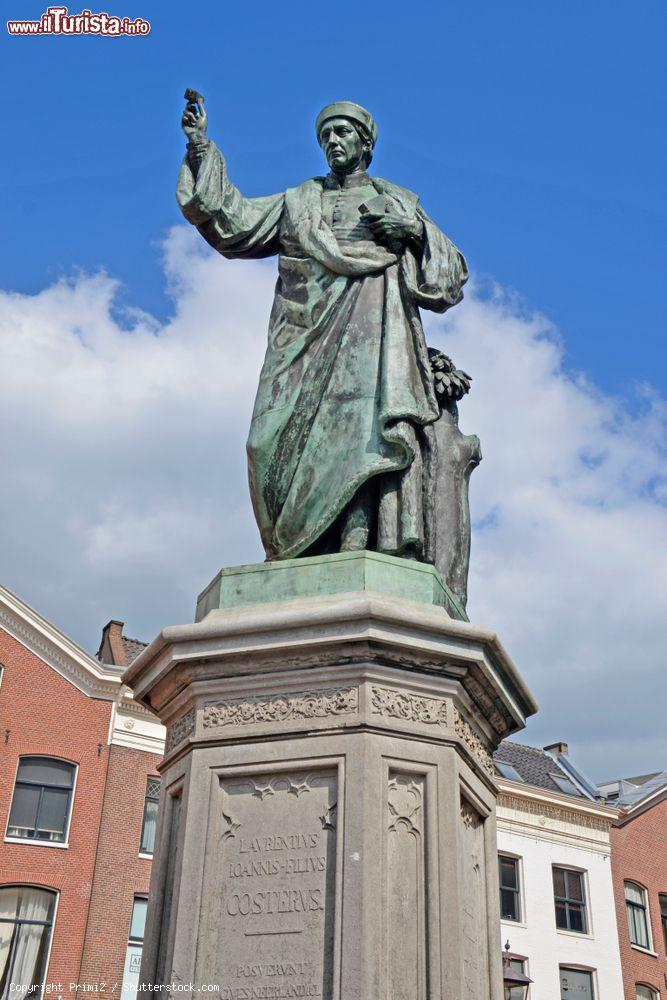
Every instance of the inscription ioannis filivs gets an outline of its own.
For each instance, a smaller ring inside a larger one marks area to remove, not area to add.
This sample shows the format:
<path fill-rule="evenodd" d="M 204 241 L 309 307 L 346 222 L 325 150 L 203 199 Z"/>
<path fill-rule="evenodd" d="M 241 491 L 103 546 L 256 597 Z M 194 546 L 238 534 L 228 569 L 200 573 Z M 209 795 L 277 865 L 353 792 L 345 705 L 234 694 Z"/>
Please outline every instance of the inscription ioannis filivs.
<path fill-rule="evenodd" d="M 331 1000 L 332 992 L 333 925 L 334 921 L 336 773 L 278 774 L 262 780 L 236 779 L 222 781 L 223 819 L 219 920 L 219 979 L 221 1000 L 282 1000 L 303 997 Z"/>

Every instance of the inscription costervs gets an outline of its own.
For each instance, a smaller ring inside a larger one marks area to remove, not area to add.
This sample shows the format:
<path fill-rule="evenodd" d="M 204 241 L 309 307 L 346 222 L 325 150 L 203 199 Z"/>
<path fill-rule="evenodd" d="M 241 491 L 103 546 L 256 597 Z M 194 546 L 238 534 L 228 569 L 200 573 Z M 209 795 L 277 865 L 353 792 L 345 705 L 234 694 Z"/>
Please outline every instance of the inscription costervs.
<path fill-rule="evenodd" d="M 226 900 L 226 911 L 231 916 L 240 916 L 289 913 L 305 913 L 311 911 L 324 910 L 323 889 L 318 887 L 303 889 L 288 889 L 260 891 L 253 894 L 248 892 L 231 894 Z"/>

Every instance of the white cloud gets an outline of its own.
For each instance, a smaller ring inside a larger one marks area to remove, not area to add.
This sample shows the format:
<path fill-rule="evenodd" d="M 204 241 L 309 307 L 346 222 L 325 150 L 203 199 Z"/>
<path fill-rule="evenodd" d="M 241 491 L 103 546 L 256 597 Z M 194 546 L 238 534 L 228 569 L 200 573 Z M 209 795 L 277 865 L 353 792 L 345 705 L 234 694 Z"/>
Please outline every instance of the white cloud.
<path fill-rule="evenodd" d="M 165 243 L 166 275 L 174 306 L 172 319 L 162 325 L 136 309 L 120 313 L 114 302 L 118 284 L 105 275 L 80 275 L 30 296 L 0 292 L 0 340 L 5 375 L 1 399 L 3 485 L 0 497 L 2 580 L 90 649 L 96 648 L 100 626 L 110 617 L 125 618 L 128 632 L 149 638 L 164 624 L 191 619 L 196 594 L 220 567 L 262 558 L 247 492 L 244 445 L 263 349 L 276 268 L 269 262 L 221 262 L 188 228 L 176 227 Z M 667 572 L 667 482 L 664 472 L 667 419 L 665 403 L 645 388 L 630 389 L 630 400 L 613 399 L 564 370 L 558 335 L 542 317 L 525 313 L 517 302 L 497 292 L 484 297 L 472 288 L 462 306 L 429 322 L 429 337 L 475 377 L 471 395 L 461 405 L 461 428 L 481 436 L 485 460 L 472 478 L 472 505 L 476 528 L 473 545 L 470 610 L 472 619 L 496 628 L 542 705 L 526 736 L 535 742 L 569 739 L 577 756 L 596 777 L 666 767 L 663 627 Z"/>

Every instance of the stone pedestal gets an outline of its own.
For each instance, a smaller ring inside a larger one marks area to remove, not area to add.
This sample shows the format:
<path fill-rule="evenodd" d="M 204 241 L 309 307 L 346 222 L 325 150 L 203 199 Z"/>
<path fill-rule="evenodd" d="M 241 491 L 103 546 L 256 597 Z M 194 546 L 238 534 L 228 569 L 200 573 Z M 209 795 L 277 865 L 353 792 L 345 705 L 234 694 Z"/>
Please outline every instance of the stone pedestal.
<path fill-rule="evenodd" d="M 160 815 L 141 976 L 146 984 L 187 983 L 218 986 L 220 1000 L 282 1000 L 299 997 L 343 1000 L 502 1000 L 495 822 L 496 787 L 490 753 L 500 739 L 521 728 L 536 706 L 494 633 L 451 617 L 423 590 L 421 602 L 366 589 L 212 610 L 197 624 L 166 628 L 128 670 L 124 679 L 168 727 Z M 394 559 L 392 571 L 410 573 L 410 564 Z"/>

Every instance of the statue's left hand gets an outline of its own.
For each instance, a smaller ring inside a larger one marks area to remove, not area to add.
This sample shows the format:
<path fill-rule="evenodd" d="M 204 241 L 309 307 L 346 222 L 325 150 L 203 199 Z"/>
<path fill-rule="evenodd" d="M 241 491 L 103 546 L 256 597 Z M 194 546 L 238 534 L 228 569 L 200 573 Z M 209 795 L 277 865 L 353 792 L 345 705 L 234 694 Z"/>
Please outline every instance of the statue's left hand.
<path fill-rule="evenodd" d="M 366 216 L 373 235 L 384 243 L 392 243 L 412 238 L 420 239 L 423 231 L 423 225 L 420 219 L 400 215 L 396 213 L 388 213 L 378 214 L 368 213 Z"/>

